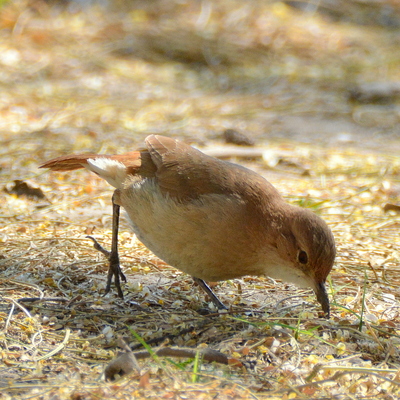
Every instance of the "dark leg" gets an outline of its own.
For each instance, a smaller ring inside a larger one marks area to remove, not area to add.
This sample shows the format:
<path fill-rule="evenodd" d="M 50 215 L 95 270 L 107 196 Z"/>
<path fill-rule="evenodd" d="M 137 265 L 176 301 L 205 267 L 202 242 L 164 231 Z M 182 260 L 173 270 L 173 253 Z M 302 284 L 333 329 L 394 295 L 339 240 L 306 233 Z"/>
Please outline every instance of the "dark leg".
<path fill-rule="evenodd" d="M 111 252 L 105 249 L 98 243 L 96 239 L 90 236 L 86 236 L 94 242 L 94 248 L 104 254 L 109 260 L 109 267 L 107 279 L 107 283 L 105 291 L 105 294 L 108 294 L 111 288 L 112 280 L 114 276 L 115 285 L 117 289 L 118 295 L 121 298 L 123 298 L 123 294 L 120 282 L 120 278 L 126 283 L 126 277 L 122 272 L 120 266 L 118 251 L 118 234 L 119 226 L 120 206 L 114 203 L 114 197 L 113 195 L 112 203 L 113 207 L 112 226 L 112 237 Z"/>
<path fill-rule="evenodd" d="M 218 298 L 204 280 L 198 278 L 192 277 L 195 282 L 209 295 L 212 301 L 218 309 L 222 310 L 226 310 L 228 309 Z"/>

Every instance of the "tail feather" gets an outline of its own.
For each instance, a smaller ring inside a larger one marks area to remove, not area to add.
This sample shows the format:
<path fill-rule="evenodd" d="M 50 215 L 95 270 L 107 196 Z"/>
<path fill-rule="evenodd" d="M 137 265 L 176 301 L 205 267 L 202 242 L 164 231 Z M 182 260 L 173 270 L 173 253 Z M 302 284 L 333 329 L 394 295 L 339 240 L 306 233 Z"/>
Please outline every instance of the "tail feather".
<path fill-rule="evenodd" d="M 48 161 L 41 165 L 40 168 L 48 168 L 53 171 L 70 171 L 85 168 L 95 173 L 112 185 L 117 188 L 121 187 L 129 174 L 133 175 L 138 171 L 141 166 L 141 156 L 140 152 L 130 152 L 125 154 L 117 155 L 83 154 L 62 156 Z"/>
<path fill-rule="evenodd" d="M 69 171 L 84 168 L 86 167 L 88 159 L 93 159 L 99 157 L 103 157 L 96 154 L 81 154 L 77 155 L 68 155 L 55 158 L 48 161 L 41 165 L 39 168 L 48 168 L 53 171 Z"/>

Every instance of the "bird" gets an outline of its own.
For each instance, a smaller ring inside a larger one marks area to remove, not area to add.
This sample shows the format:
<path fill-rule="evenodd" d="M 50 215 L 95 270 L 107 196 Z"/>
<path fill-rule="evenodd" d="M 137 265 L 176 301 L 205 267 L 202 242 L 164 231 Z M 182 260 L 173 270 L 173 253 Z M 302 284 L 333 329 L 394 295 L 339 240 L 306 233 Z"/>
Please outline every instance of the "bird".
<path fill-rule="evenodd" d="M 118 235 L 120 207 L 125 210 L 134 232 L 140 241 L 157 256 L 168 264 L 188 274 L 204 289 L 218 309 L 227 309 L 206 283 L 228 280 L 245 276 L 267 276 L 313 289 L 325 315 L 329 318 L 330 305 L 326 287 L 326 280 L 332 268 L 336 254 L 335 240 L 331 230 L 324 220 L 309 210 L 287 203 L 275 187 L 261 175 L 241 165 L 212 157 L 179 140 L 167 136 L 151 135 L 145 139 L 145 149 L 115 155 L 95 154 L 66 155 L 49 160 L 39 167 L 57 171 L 69 171 L 85 168 L 107 181 L 115 190 L 112 197 L 113 219 L 111 251 L 107 251 L 93 238 L 94 246 L 109 258 L 109 267 L 105 294 L 109 292 L 114 279 L 119 297 L 123 297 L 120 280 L 127 280 L 120 267 L 118 251 Z"/>

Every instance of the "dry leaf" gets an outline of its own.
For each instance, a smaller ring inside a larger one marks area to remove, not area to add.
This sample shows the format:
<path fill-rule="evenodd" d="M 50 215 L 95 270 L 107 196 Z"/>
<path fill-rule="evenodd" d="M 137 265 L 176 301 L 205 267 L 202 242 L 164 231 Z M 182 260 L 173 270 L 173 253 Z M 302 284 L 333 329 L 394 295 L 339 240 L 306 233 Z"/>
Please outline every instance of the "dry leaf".
<path fill-rule="evenodd" d="M 27 181 L 18 180 L 14 180 L 14 185 L 10 188 L 4 187 L 4 191 L 9 194 L 14 194 L 18 197 L 24 196 L 28 198 L 35 199 L 45 199 L 45 196 L 43 192 L 39 187 L 35 186 L 31 183 L 25 182 Z"/>

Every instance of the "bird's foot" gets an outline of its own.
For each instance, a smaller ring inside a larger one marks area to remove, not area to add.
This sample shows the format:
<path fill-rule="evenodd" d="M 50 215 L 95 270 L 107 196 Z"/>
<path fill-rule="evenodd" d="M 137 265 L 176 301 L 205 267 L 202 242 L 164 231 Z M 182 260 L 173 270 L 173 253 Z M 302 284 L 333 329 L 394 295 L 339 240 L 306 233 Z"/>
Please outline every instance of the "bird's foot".
<path fill-rule="evenodd" d="M 211 300 L 218 309 L 219 310 L 228 310 L 228 308 L 223 304 L 204 280 L 197 278 L 193 277 L 193 280 L 210 296 Z"/>
<path fill-rule="evenodd" d="M 106 250 L 105 248 L 98 243 L 96 239 L 91 236 L 86 236 L 94 242 L 94 248 L 99 251 L 106 256 L 109 261 L 109 267 L 105 292 L 104 296 L 109 293 L 111 289 L 111 285 L 114 277 L 115 285 L 117 289 L 118 296 L 121 298 L 124 298 L 121 286 L 121 278 L 125 283 L 127 280 L 121 269 L 120 265 L 118 252 L 114 252 Z"/>

